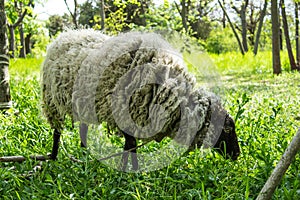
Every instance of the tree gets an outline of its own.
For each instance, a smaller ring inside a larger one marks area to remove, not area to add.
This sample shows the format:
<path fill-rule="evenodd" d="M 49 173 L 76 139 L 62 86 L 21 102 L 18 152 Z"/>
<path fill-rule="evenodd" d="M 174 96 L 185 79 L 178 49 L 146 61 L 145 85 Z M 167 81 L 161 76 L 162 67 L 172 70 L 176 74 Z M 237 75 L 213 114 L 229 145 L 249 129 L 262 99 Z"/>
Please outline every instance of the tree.
<path fill-rule="evenodd" d="M 104 0 L 100 0 L 100 15 L 101 21 L 100 22 L 101 30 L 103 31 L 105 28 L 105 12 L 104 8 L 105 8 Z"/>
<path fill-rule="evenodd" d="M 226 10 L 223 5 L 220 1 L 221 0 L 218 0 L 218 2 L 222 10 L 225 15 L 230 26 L 237 40 L 240 50 L 243 55 L 245 54 L 244 48 L 241 41 L 240 40 L 238 33 L 237 33 L 233 24 L 231 21 L 229 16 Z"/>
<path fill-rule="evenodd" d="M 78 25 L 88 26 L 96 29 L 103 30 L 115 34 L 121 31 L 126 31 L 134 27 L 146 26 L 147 19 L 148 15 L 149 7 L 152 3 L 152 1 L 138 0 L 123 1 L 123 0 L 114 1 L 102 0 L 92 1 L 94 0 L 89 0 L 78 6 L 78 10 L 79 14 L 78 19 Z"/>
<path fill-rule="evenodd" d="M 167 29 L 174 30 L 179 32 L 183 29 L 181 17 L 179 14 L 175 4 L 166 0 L 161 4 L 157 6 L 152 3 L 152 1 L 148 1 L 146 2 L 150 2 L 145 13 L 145 15 L 146 27 L 151 29 L 154 28 L 159 28 L 164 27 L 162 28 Z"/>
<path fill-rule="evenodd" d="M 180 6 L 175 2 L 176 7 L 178 11 L 180 14 L 182 20 L 182 24 L 185 31 L 188 32 L 188 26 L 187 17 L 189 14 L 189 9 L 191 4 L 191 0 L 189 0 L 186 2 L 185 0 L 181 0 L 180 2 Z"/>
<path fill-rule="evenodd" d="M 246 18 L 247 8 L 249 4 L 249 0 L 245 0 L 241 2 L 243 3 L 242 4 L 240 8 L 239 8 L 236 6 L 231 2 L 232 6 L 233 9 L 237 12 L 240 17 L 241 21 L 242 37 L 242 42 L 244 51 L 247 52 L 248 50 L 247 33 L 247 20 Z"/>
<path fill-rule="evenodd" d="M 232 0 L 226 5 L 224 0 L 222 4 L 219 0 L 219 4 L 223 6 L 223 15 L 231 21 L 229 24 L 233 31 L 235 36 L 237 40 L 240 40 L 239 37 L 241 37 L 241 44 L 240 49 L 244 48 L 243 49 L 244 52 L 248 52 L 250 48 L 254 50 L 254 54 L 256 54 L 258 49 L 259 41 L 264 20 L 267 10 L 268 0 L 261 1 L 247 0 L 239 1 L 241 0 Z M 233 20 L 231 20 L 225 15 L 230 15 Z M 224 18 L 222 21 L 224 28 Z"/>
<path fill-rule="evenodd" d="M 15 37 L 15 29 L 21 25 L 25 17 L 30 11 L 34 4 L 33 0 L 25 1 L 26 0 L 22 1 L 11 1 L 6 5 L 8 10 L 10 14 L 10 18 L 8 23 L 7 24 L 9 31 L 9 47 L 10 55 L 11 57 L 15 57 L 15 42 L 16 44 Z M 24 39 L 23 30 L 22 26 L 21 26 L 21 30 L 19 30 L 21 33 L 21 47 L 24 47 L 25 44 Z M 27 6 L 23 6 L 24 3 Z"/>
<path fill-rule="evenodd" d="M 49 31 L 49 36 L 52 37 L 63 31 L 64 23 L 63 17 L 62 17 L 59 15 L 51 15 L 48 19 L 47 24 L 46 22 L 46 27 Z"/>
<path fill-rule="evenodd" d="M 125 23 L 130 24 L 134 24 L 138 26 L 146 26 L 146 22 L 145 15 L 147 12 L 149 8 L 151 1 L 141 0 L 129 0 L 131 1 L 127 1 L 125 10 L 124 10 L 127 16 L 125 22 Z"/>
<path fill-rule="evenodd" d="M 299 2 L 297 1 L 293 2 L 295 3 L 295 31 L 296 45 L 295 43 L 296 47 L 296 55 L 297 65 L 299 68 L 300 64 L 300 54 L 299 33 Z"/>
<path fill-rule="evenodd" d="M 192 1 L 191 7 L 189 13 L 190 11 L 190 15 L 188 17 L 188 23 L 189 23 L 192 30 L 191 36 L 205 40 L 207 39 L 212 29 L 212 22 L 213 20 L 211 15 L 209 14 L 212 14 L 215 8 L 215 4 L 213 0 L 202 0 L 198 1 Z"/>
<path fill-rule="evenodd" d="M 20 39 L 20 43 L 21 49 L 20 47 L 19 57 L 21 58 L 25 58 L 26 56 L 25 48 L 25 44 L 24 29 L 22 21 L 19 25 L 19 31 Z M 19 11 L 19 18 L 22 14 L 23 6 L 23 2 L 19 2 L 20 7 L 18 13 Z"/>
<path fill-rule="evenodd" d="M 25 50 L 26 56 L 32 53 L 32 47 L 35 47 L 33 46 L 38 45 L 36 38 L 41 38 L 42 36 L 41 28 L 43 28 L 43 24 L 42 26 L 36 19 L 36 15 L 34 15 L 32 14 L 25 17 L 23 22 L 24 26 L 25 46 Z"/>
<path fill-rule="evenodd" d="M 129 30 L 133 27 L 140 26 L 146 26 L 146 14 L 148 11 L 148 6 L 153 1 L 136 0 L 124 1 L 120 0 L 118 1 L 105 1 L 104 10 L 106 15 L 100 18 L 103 19 L 105 18 L 105 30 L 113 34 L 115 34 L 121 31 L 125 31 Z M 100 9 L 97 10 L 101 10 L 101 7 Z"/>
<path fill-rule="evenodd" d="M 280 46 L 279 19 L 278 8 L 278 4 L 277 0 L 271 0 L 271 12 L 272 30 L 272 51 L 273 69 L 273 73 L 278 75 L 279 74 L 280 74 L 282 70 L 281 71 L 280 54 Z"/>
<path fill-rule="evenodd" d="M 285 3 L 284 0 L 280 0 L 280 6 L 282 15 L 282 19 L 284 32 L 288 54 L 291 67 L 291 70 L 297 70 L 298 68 L 296 64 L 292 49 L 291 43 L 290 40 L 288 24 L 287 19 L 285 7 Z"/>
<path fill-rule="evenodd" d="M 264 16 L 265 18 L 268 2 L 268 0 L 265 0 L 264 3 L 264 5 L 261 13 L 260 16 L 258 28 L 256 32 L 255 43 L 254 42 L 254 47 L 253 51 L 254 55 L 256 55 L 258 50 L 259 42 L 262 28 L 264 20 Z"/>
<path fill-rule="evenodd" d="M 248 52 L 249 48 L 249 46 L 254 47 L 256 44 L 256 40 L 260 38 L 261 30 L 266 12 L 267 4 L 267 0 L 265 0 L 263 4 L 262 1 L 246 0 L 240 1 L 236 0 L 230 2 L 231 7 L 237 14 L 237 15 L 239 19 L 235 24 L 236 24 L 236 28 L 240 31 L 242 37 L 242 41 L 243 47 L 245 52 Z M 256 48 L 258 47 L 259 41 L 257 41 L 257 45 Z M 257 31 L 257 27 L 259 27 L 258 29 Z"/>
<path fill-rule="evenodd" d="M 78 23 L 82 25 L 86 25 L 89 27 L 93 27 L 96 23 L 95 17 L 97 12 L 96 13 L 96 9 L 93 4 L 93 1 L 89 0 L 79 5 L 79 14 Z"/>
<path fill-rule="evenodd" d="M 255 36 L 256 31 L 262 31 L 260 30 L 256 30 L 259 25 L 256 24 L 259 24 L 262 20 L 262 24 L 263 23 L 265 15 L 266 15 L 267 4 L 268 0 L 262 1 L 253 1 L 253 0 L 249 2 L 248 11 L 247 15 L 250 16 L 247 18 L 249 18 L 247 22 L 248 37 L 249 43 L 252 47 L 255 45 L 255 39 L 257 39 Z"/>
<path fill-rule="evenodd" d="M 78 24 L 79 8 L 78 10 L 79 6 L 78 2 L 77 0 L 73 0 L 74 2 L 74 8 L 72 12 L 71 9 L 68 3 L 67 4 L 67 0 L 64 0 L 66 6 L 68 11 L 71 16 L 73 24 L 76 30 L 78 28 Z"/>
<path fill-rule="evenodd" d="M 5 2 L 4 0 L 0 0 L 0 110 L 8 109 L 10 107 L 9 103 L 11 99 L 10 95 L 9 82 L 9 75 L 8 71 L 9 61 L 8 50 L 7 29 L 7 19 L 5 11 Z"/>
<path fill-rule="evenodd" d="M 212 28 L 212 24 L 211 26 L 212 21 L 210 15 L 213 11 L 215 7 L 213 4 L 215 2 L 212 0 L 202 0 L 198 1 L 194 0 L 181 0 L 179 4 L 175 2 L 174 3 L 177 10 L 181 17 L 181 21 L 183 28 L 183 30 L 191 36 L 205 40 L 207 39 L 209 35 Z"/>
<path fill-rule="evenodd" d="M 225 27 L 226 29 L 226 16 L 224 11 L 222 17 L 222 18 L 221 22 L 222 21 L 223 30 Z M 225 5 L 225 0 L 223 0 L 222 3 L 222 5 Z"/>

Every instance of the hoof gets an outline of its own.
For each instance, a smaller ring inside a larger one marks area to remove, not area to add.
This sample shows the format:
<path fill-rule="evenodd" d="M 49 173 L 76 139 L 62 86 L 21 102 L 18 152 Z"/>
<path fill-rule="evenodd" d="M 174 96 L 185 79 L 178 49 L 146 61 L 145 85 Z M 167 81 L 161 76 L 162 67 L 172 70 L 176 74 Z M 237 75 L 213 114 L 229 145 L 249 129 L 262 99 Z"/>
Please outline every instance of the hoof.
<path fill-rule="evenodd" d="M 56 160 L 57 158 L 57 156 L 55 156 L 50 153 L 48 154 L 47 155 L 50 160 Z"/>

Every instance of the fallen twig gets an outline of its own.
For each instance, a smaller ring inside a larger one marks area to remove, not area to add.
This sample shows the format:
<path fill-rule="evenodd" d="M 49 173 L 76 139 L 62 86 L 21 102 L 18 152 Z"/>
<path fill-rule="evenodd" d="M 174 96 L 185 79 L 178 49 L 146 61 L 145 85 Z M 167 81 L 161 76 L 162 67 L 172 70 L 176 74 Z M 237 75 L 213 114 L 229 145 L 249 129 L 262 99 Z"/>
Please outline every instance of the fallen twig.
<path fill-rule="evenodd" d="M 0 157 L 0 162 L 22 162 L 26 160 L 26 157 L 22 156 L 7 156 L 5 157 Z M 29 157 L 31 158 L 30 159 L 42 161 L 49 160 L 50 158 L 49 156 L 39 155 L 33 155 Z"/>
<path fill-rule="evenodd" d="M 300 149 L 300 128 L 285 151 L 277 165 L 267 181 L 256 199 L 257 200 L 266 200 L 271 199 L 273 194 L 275 190 L 289 166 L 294 159 L 297 153 Z"/>
<path fill-rule="evenodd" d="M 0 157 L 0 162 L 24 162 L 27 158 L 23 156 L 6 156 L 4 157 Z M 137 149 L 145 145 L 150 142 L 146 142 L 140 145 L 125 151 L 124 151 L 110 155 L 109 156 L 98 159 L 96 160 L 101 161 L 106 160 L 111 158 L 114 157 L 122 155 L 123 153 L 132 151 Z M 29 156 L 29 158 L 34 160 L 41 161 L 51 160 L 51 159 L 50 155 L 45 156 L 43 155 L 33 155 Z M 71 161 L 76 162 L 82 163 L 83 161 L 77 159 L 73 156 L 69 154 L 68 154 Z"/>

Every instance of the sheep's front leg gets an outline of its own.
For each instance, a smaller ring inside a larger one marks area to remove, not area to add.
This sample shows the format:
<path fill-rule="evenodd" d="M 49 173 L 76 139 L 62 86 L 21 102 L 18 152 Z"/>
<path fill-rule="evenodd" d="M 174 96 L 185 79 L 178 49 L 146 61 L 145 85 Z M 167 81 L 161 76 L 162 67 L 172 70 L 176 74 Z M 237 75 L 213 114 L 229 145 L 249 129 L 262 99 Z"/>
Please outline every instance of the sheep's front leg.
<path fill-rule="evenodd" d="M 87 136 L 88 126 L 84 123 L 80 123 L 80 135 L 81 143 L 81 147 L 87 147 Z"/>
<path fill-rule="evenodd" d="M 61 133 L 56 129 L 54 130 L 53 139 L 53 144 L 52 151 L 50 157 L 52 160 L 56 160 L 58 152 L 59 146 L 60 137 Z"/>
<path fill-rule="evenodd" d="M 137 144 L 136 143 L 136 139 L 134 137 L 123 132 L 123 134 L 125 138 L 125 144 L 124 148 L 125 152 L 124 152 L 122 157 L 122 161 L 123 167 L 122 165 L 122 170 L 125 171 L 128 163 L 128 160 L 129 152 L 126 152 L 129 150 L 133 148 L 136 148 Z M 132 160 L 133 171 L 138 169 L 138 162 L 137 158 L 136 149 L 135 149 L 131 151 L 130 152 Z"/>

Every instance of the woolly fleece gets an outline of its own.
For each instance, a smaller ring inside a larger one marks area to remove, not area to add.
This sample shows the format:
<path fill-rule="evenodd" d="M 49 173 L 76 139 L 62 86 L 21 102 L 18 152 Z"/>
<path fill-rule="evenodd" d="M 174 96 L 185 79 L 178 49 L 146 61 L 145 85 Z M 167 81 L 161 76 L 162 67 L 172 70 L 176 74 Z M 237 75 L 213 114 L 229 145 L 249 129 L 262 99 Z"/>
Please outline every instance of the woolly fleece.
<path fill-rule="evenodd" d="M 187 69 L 179 53 L 170 46 L 160 35 L 153 33 L 130 32 L 113 37 L 109 37 L 99 32 L 91 30 L 70 30 L 61 34 L 48 48 L 47 55 L 42 68 L 42 85 L 44 113 L 52 127 L 60 131 L 62 130 L 65 115 L 70 115 L 74 121 L 79 121 L 89 124 L 99 124 L 106 121 L 110 127 L 119 129 L 140 139 L 161 141 L 164 137 L 170 137 L 182 144 L 200 146 L 206 136 L 210 122 L 211 110 L 211 95 L 199 89 L 194 89 L 195 83 L 194 77 L 187 73 Z"/>

